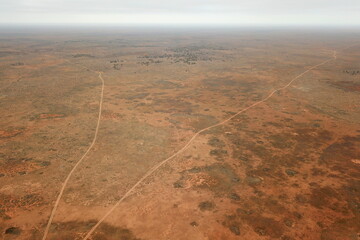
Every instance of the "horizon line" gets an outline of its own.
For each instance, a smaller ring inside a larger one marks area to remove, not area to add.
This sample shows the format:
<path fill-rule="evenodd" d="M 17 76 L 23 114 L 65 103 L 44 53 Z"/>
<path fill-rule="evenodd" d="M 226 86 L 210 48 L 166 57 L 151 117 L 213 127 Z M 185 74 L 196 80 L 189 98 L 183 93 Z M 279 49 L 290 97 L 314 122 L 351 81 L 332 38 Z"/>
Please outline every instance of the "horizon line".
<path fill-rule="evenodd" d="M 140 22 L 132 23 L 123 23 L 101 22 L 46 22 L 48 23 L 40 22 L 4 22 L 0 22 L 0 27 L 8 26 L 23 27 L 33 26 L 40 27 L 53 27 L 61 26 L 68 27 L 78 27 L 87 26 L 92 27 L 96 26 L 107 27 L 205 27 L 209 28 L 218 27 L 228 27 L 232 28 L 245 27 L 296 27 L 315 28 L 319 27 L 342 28 L 360 28 L 360 23 L 348 24 L 333 24 L 317 23 L 313 24 L 301 23 L 289 23 L 285 24 L 273 23 L 217 23 L 178 23 L 138 23 Z"/>

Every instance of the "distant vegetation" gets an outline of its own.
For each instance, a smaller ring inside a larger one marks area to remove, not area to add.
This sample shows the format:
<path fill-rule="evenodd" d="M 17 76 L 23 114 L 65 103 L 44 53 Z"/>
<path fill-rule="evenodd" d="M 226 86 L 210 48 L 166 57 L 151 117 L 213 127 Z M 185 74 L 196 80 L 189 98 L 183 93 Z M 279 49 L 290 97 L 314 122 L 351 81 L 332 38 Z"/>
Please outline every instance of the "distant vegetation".
<path fill-rule="evenodd" d="M 18 62 L 11 64 L 11 66 L 22 66 L 25 64 L 22 62 Z"/>
<path fill-rule="evenodd" d="M 113 64 L 113 68 L 117 70 L 120 70 L 123 65 L 124 64 L 120 64 L 121 61 L 121 63 L 125 61 L 117 59 L 115 60 L 110 60 L 110 64 L 111 62 Z"/>
<path fill-rule="evenodd" d="M 343 70 L 343 73 L 346 73 L 352 75 L 356 75 L 360 74 L 360 70 Z"/>
<path fill-rule="evenodd" d="M 89 54 L 77 54 L 73 55 L 73 58 L 77 58 L 84 57 L 94 58 L 94 56 Z"/>
<path fill-rule="evenodd" d="M 184 63 L 189 65 L 193 65 L 200 61 L 212 61 L 215 59 L 208 55 L 213 55 L 212 50 L 223 50 L 225 49 L 220 49 L 201 47 L 195 47 L 189 46 L 191 47 L 169 48 L 165 50 L 170 53 L 165 53 L 161 55 L 147 55 L 138 57 L 145 60 L 137 63 L 139 64 L 147 66 L 151 64 L 158 64 L 166 60 L 171 60 L 171 63 Z"/>

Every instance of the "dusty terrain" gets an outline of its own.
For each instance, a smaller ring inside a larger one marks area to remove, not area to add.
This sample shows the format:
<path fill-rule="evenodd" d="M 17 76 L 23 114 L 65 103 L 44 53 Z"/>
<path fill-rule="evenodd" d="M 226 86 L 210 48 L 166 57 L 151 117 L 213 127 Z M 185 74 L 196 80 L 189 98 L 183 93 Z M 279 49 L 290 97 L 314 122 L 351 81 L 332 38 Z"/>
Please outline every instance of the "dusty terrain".
<path fill-rule="evenodd" d="M 46 239 L 52 240 L 81 239 L 104 240 L 217 239 L 360 240 L 360 31 L 330 30 L 213 30 L 135 30 L 125 29 L 28 31 L 2 29 L 0 42 L 0 239 L 42 239 L 52 211 L 53 216 Z M 241 113 L 223 124 L 215 126 L 244 109 Z M 58 198 L 63 185 L 63 194 Z"/>

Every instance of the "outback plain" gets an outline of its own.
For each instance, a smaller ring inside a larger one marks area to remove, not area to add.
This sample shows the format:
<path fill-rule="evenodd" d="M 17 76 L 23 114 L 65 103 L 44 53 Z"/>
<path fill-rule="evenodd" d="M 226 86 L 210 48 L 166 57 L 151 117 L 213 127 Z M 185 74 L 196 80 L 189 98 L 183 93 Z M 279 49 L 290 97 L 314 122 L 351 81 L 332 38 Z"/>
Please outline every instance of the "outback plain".
<path fill-rule="evenodd" d="M 172 29 L 92 29 L 13 31 L 4 29 L 0 38 L 0 239 L 99 240 L 221 240 L 243 239 L 320 240 L 359 240 L 360 236 L 360 30 L 282 29 L 204 29 L 200 30 Z"/>

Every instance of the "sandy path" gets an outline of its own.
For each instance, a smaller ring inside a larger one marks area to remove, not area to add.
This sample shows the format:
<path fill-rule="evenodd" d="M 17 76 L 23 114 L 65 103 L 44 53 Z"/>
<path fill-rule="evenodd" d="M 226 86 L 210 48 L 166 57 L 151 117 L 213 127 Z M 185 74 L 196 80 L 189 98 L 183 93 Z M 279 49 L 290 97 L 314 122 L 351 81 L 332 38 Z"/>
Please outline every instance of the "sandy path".
<path fill-rule="evenodd" d="M 102 73 L 100 72 L 96 72 L 99 74 L 98 76 L 102 83 L 101 93 L 99 105 L 99 110 L 97 124 L 93 140 L 90 145 L 86 152 L 83 155 L 78 161 L 67 176 L 65 180 L 62 185 L 60 192 L 57 198 L 53 208 L 49 219 L 43 236 L 42 240 L 46 239 L 51 225 L 57 209 L 61 198 L 68 182 L 72 175 L 76 169 L 93 147 L 97 139 L 102 111 L 103 98 L 104 86 L 104 81 L 102 77 Z"/>
<path fill-rule="evenodd" d="M 170 160 L 177 156 L 189 147 L 190 145 L 198 135 L 212 128 L 222 125 L 226 123 L 240 114 L 266 101 L 272 97 L 276 92 L 283 90 L 287 88 L 296 80 L 312 70 L 333 60 L 337 58 L 336 51 L 333 51 L 333 56 L 329 59 L 319 64 L 315 65 L 293 78 L 289 83 L 284 86 L 273 91 L 266 97 L 264 99 L 254 103 L 251 105 L 241 110 L 235 114 L 219 123 L 216 124 L 203 129 L 195 133 L 191 139 L 186 143 L 186 145 L 169 157 L 156 165 L 149 170 L 140 180 L 133 185 L 111 209 L 97 222 L 86 235 L 82 240 L 87 240 L 99 225 L 114 211 L 125 198 L 129 196 L 132 191 L 148 177 L 163 165 Z"/>

